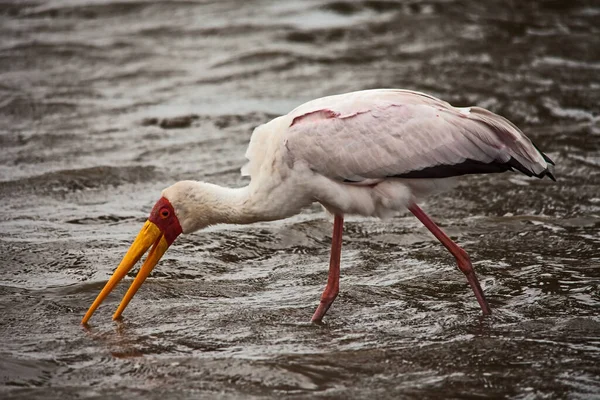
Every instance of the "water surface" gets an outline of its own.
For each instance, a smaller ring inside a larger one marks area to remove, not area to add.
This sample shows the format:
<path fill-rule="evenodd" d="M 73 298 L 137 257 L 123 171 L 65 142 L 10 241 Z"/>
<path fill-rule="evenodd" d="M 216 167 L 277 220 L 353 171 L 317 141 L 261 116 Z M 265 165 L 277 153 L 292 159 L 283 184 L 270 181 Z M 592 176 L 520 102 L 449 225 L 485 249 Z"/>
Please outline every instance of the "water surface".
<path fill-rule="evenodd" d="M 600 398 L 600 35 L 598 3 L 590 1 L 553 2 L 389 1 L 322 2 L 310 1 L 46 1 L 4 2 L 0 8 L 0 380 L 2 398 L 278 398 L 284 395 L 300 398 Z M 163 188 L 181 179 L 198 179 L 235 187 L 247 183 L 238 172 L 253 128 L 311 98 L 379 86 L 422 90 L 461 106 L 478 104 L 506 116 L 522 128 L 556 163 L 557 183 L 511 174 L 465 177 L 454 191 L 429 200 L 422 207 L 469 252 L 494 313 L 485 319 L 454 261 L 416 219 L 406 214 L 387 221 L 351 218 L 346 222 L 340 295 L 321 326 L 308 323 L 327 279 L 331 225 L 318 205 L 289 220 L 245 226 L 218 226 L 178 239 L 129 306 L 121 322 L 110 319 L 129 283 L 119 286 L 84 329 L 78 323 L 128 247 Z"/>

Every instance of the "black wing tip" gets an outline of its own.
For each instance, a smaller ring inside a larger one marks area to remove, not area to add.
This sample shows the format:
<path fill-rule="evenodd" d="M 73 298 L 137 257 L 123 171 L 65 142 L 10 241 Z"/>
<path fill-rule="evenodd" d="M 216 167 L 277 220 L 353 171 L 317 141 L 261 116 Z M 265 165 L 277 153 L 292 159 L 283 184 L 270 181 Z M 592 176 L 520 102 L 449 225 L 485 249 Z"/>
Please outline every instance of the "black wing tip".
<path fill-rule="evenodd" d="M 530 177 L 536 177 L 541 179 L 547 176 L 553 181 L 557 181 L 554 175 L 554 164 L 547 160 L 548 168 L 537 174 L 527 168 L 515 159 L 511 157 L 508 162 L 497 162 L 485 163 L 480 161 L 469 159 L 457 164 L 449 165 L 438 165 L 433 167 L 429 167 L 419 170 L 410 171 L 400 175 L 388 176 L 393 178 L 424 179 L 446 178 L 470 174 L 476 174 L 499 173 L 505 172 L 509 170 L 514 171 L 518 171 Z"/>
<path fill-rule="evenodd" d="M 545 161 L 549 164 L 553 166 L 555 165 L 555 163 L 552 159 L 539 149 L 537 145 L 536 144 L 532 142 L 532 144 L 536 150 L 540 153 L 544 160 Z"/>
<path fill-rule="evenodd" d="M 542 179 L 547 176 L 550 179 L 555 182 L 557 181 L 556 178 L 553 173 L 554 172 L 549 169 L 546 169 L 541 172 L 542 173 L 536 174 L 534 174 L 530 172 L 528 173 L 526 173 L 526 175 L 531 176 L 533 176 L 537 178 Z M 553 165 L 555 164 L 550 164 Z"/>
<path fill-rule="evenodd" d="M 555 182 L 557 181 L 555 175 L 554 177 L 554 172 L 555 162 L 548 156 L 544 153 L 538 150 L 542 156 L 545 162 L 548 164 L 546 169 L 536 176 L 541 179 L 546 176 L 548 176 L 551 180 Z"/>
<path fill-rule="evenodd" d="M 545 153 L 541 152 L 541 154 L 545 161 L 549 164 L 553 166 L 555 165 L 555 162 L 546 155 Z"/>
<path fill-rule="evenodd" d="M 548 157 L 543 153 L 540 152 L 547 164 L 547 168 L 537 174 L 533 172 L 527 168 L 515 159 L 511 157 L 507 164 L 509 165 L 511 170 L 521 172 L 530 177 L 536 177 L 542 179 L 547 175 L 552 181 L 556 182 L 556 179 L 554 175 L 554 162 Z"/>
<path fill-rule="evenodd" d="M 390 176 L 388 177 L 411 179 L 432 179 L 447 178 L 471 174 L 501 173 L 511 169 L 511 166 L 507 164 L 494 162 L 490 163 L 486 163 L 471 159 L 467 159 L 462 162 L 457 164 L 442 164 L 417 170 L 413 170 L 402 174 Z"/>
<path fill-rule="evenodd" d="M 554 168 L 553 168 L 555 164 L 549 161 L 547 161 L 550 166 L 550 167 L 546 169 L 541 173 L 539 177 L 542 178 L 545 176 L 548 176 L 552 181 L 556 182 L 557 180 L 555 176 L 554 175 Z"/>

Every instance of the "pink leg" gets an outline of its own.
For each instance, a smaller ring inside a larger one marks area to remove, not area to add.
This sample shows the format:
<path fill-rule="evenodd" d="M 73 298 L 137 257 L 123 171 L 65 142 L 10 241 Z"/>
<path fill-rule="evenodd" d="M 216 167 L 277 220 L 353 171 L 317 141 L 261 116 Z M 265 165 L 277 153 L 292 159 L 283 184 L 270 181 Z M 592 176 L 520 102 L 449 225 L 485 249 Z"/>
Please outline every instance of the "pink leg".
<path fill-rule="evenodd" d="M 340 264 L 343 228 L 343 216 L 335 215 L 330 260 L 329 273 L 327 285 L 321 297 L 320 303 L 312 318 L 312 322 L 320 322 L 337 296 L 339 291 Z"/>
<path fill-rule="evenodd" d="M 474 271 L 469 257 L 467 253 L 447 236 L 425 213 L 422 209 L 415 204 L 414 204 L 409 207 L 409 209 L 432 233 L 450 252 L 455 258 L 459 268 L 465 275 L 482 309 L 484 315 L 489 315 L 491 312 L 480 285 Z"/>

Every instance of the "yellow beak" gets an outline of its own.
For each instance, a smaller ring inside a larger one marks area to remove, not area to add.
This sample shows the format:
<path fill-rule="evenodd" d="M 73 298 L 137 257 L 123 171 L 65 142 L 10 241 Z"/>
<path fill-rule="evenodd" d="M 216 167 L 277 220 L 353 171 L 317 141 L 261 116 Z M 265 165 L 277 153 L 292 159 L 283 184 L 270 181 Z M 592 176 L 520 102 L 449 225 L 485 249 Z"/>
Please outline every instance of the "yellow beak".
<path fill-rule="evenodd" d="M 168 248 L 169 245 L 161 231 L 153 222 L 147 221 L 117 268 L 91 306 L 82 320 L 81 324 L 86 324 L 98 307 L 119 282 L 133 267 L 147 250 L 152 246 L 149 254 L 114 315 L 113 319 L 119 318 L 139 288 L 151 272 Z"/>

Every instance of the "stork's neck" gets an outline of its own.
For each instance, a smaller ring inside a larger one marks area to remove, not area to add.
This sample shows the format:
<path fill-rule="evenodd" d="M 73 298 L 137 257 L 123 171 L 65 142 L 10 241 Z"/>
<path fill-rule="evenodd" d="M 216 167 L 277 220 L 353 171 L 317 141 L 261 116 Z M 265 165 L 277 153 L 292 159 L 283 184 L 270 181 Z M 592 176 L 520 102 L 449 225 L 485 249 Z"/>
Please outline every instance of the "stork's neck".
<path fill-rule="evenodd" d="M 210 225 L 223 223 L 228 224 L 248 224 L 260 221 L 269 221 L 284 218 L 298 212 L 294 210 L 278 207 L 251 190 L 250 186 L 239 188 L 229 188 L 203 182 L 187 181 L 181 181 L 163 191 L 163 195 L 172 203 L 184 233 L 192 232 Z"/>
<path fill-rule="evenodd" d="M 260 221 L 266 218 L 262 214 L 267 212 L 259 204 L 255 204 L 255 199 L 251 196 L 249 186 L 238 188 L 231 188 L 203 182 L 198 182 L 198 189 L 201 194 L 207 201 L 202 208 L 204 210 L 210 207 L 213 220 L 213 223 L 242 224 L 247 224 Z"/>

